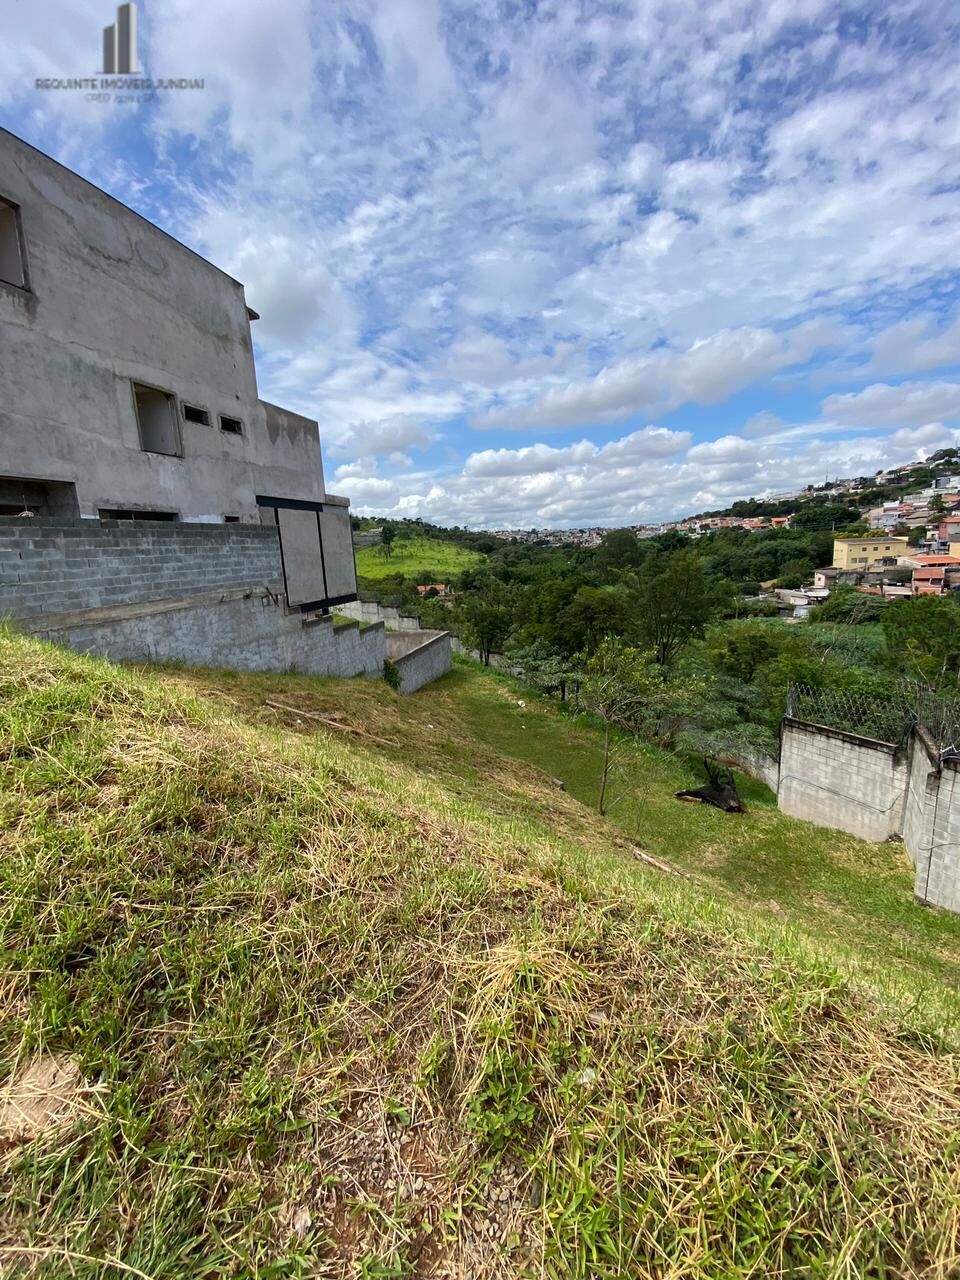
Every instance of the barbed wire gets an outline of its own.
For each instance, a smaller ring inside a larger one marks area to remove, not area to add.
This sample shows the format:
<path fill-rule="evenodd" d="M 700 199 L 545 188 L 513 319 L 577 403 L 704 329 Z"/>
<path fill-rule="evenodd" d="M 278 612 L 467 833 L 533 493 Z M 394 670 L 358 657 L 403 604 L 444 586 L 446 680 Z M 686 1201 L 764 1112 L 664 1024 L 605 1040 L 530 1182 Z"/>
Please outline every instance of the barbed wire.
<path fill-rule="evenodd" d="M 798 684 L 789 686 L 787 701 L 787 714 L 796 718 L 895 744 L 903 742 L 913 725 L 918 724 L 924 728 L 941 754 L 960 753 L 960 702 L 925 688 L 905 682 L 892 695 L 885 697 L 849 689 L 819 688 Z"/>

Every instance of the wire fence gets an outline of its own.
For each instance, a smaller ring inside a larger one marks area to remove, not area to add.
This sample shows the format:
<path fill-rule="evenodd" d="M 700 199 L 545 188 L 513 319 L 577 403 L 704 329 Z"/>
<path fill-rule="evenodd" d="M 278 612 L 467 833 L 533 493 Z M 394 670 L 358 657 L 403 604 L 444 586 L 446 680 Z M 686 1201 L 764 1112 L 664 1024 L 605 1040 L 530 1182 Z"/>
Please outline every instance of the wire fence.
<path fill-rule="evenodd" d="M 905 741 L 912 726 L 918 724 L 927 731 L 942 756 L 960 754 L 960 701 L 905 682 L 892 696 L 884 697 L 852 690 L 790 685 L 787 701 L 787 714 L 796 718 L 895 744 Z"/>

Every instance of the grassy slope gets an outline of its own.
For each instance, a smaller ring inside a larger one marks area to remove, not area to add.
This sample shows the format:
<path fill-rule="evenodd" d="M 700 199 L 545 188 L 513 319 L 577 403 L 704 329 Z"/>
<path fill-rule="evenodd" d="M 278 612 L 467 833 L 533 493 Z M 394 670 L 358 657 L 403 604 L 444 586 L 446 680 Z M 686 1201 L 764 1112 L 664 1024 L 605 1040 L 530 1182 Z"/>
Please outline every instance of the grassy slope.
<path fill-rule="evenodd" d="M 91 1087 L 73 1123 L 0 1153 L 0 1266 L 44 1276 L 468 1276 L 945 1276 L 958 1267 L 958 1061 L 780 936 L 779 921 L 740 924 L 693 884 L 637 865 L 629 839 L 516 758 L 527 725 L 498 745 L 498 714 L 513 716 L 505 685 L 463 670 L 420 697 L 402 700 L 380 683 L 183 673 L 141 676 L 0 634 L 0 868 L 5 980 L 0 1008 L 1 1079 L 44 1052 L 73 1056 Z M 379 740 L 319 729 L 308 713 L 337 714 Z M 578 757 L 587 728 L 563 725 L 564 757 Z M 678 808 L 685 823 L 714 821 L 706 810 Z M 538 708 L 547 735 L 557 717 Z M 568 759 L 542 761 L 556 774 Z"/>
<path fill-rule="evenodd" d="M 427 572 L 435 574 L 438 581 L 445 582 L 448 577 L 477 566 L 487 559 L 483 554 L 465 549 L 454 543 L 424 538 L 396 538 L 390 558 L 383 557 L 379 545 L 362 548 L 356 554 L 357 573 L 360 578 L 378 579 L 401 572 L 408 577 Z"/>
<path fill-rule="evenodd" d="M 914 869 L 901 842 L 872 844 L 781 815 L 768 788 L 740 775 L 738 782 L 749 812 L 734 817 L 706 807 L 677 803 L 673 792 L 701 783 L 682 762 L 657 750 L 640 748 L 626 753 L 615 788 L 611 817 L 647 851 L 698 877 L 725 898 L 765 915 L 783 919 L 849 968 L 855 967 L 900 1002 L 913 1003 L 934 1019 L 948 1019 L 960 1025 L 960 917 L 920 906 L 913 898 Z M 559 713 L 556 705 L 518 687 L 508 700 L 502 676 L 465 672 L 456 688 L 441 685 L 434 696 L 454 699 L 473 734 L 502 753 L 537 764 L 563 780 L 569 792 L 586 804 L 596 805 L 600 768 L 599 734 L 587 723 Z"/>

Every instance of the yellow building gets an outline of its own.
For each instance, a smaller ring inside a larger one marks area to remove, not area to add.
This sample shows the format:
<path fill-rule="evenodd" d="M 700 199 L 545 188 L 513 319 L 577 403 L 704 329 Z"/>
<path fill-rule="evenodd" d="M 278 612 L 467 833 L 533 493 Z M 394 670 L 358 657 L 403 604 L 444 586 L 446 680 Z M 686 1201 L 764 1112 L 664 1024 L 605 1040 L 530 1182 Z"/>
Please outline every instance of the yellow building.
<path fill-rule="evenodd" d="M 892 537 L 879 533 L 871 537 L 853 538 L 837 538 L 834 542 L 833 567 L 846 570 L 856 570 L 865 571 L 884 561 L 895 561 L 898 556 L 909 555 L 909 545 L 907 537 Z"/>
<path fill-rule="evenodd" d="M 950 556 L 960 558 L 960 542 L 949 542 L 949 552 Z"/>

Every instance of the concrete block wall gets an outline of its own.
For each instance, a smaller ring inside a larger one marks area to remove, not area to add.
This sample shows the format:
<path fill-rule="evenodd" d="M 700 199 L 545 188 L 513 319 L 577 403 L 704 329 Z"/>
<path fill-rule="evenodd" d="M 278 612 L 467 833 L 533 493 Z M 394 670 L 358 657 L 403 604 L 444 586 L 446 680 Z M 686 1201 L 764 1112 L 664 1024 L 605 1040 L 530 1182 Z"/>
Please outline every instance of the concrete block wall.
<path fill-rule="evenodd" d="M 938 751 L 923 729 L 918 727 L 912 735 L 909 773 L 904 810 L 903 837 L 915 867 L 915 896 L 921 901 L 960 912 L 960 761 L 948 759 L 941 762 Z"/>
<path fill-rule="evenodd" d="M 917 870 L 917 897 L 924 897 L 921 891 L 926 880 L 926 871 L 933 839 L 933 817 L 940 784 L 940 754 L 923 729 L 915 729 L 911 736 L 903 810 L 902 833 L 904 842 Z"/>
<path fill-rule="evenodd" d="M 386 655 L 396 666 L 400 679 L 399 690 L 405 694 L 412 693 L 450 671 L 452 663 L 451 655 L 450 634 L 446 632 L 427 631 L 386 633 Z"/>
<path fill-rule="evenodd" d="M 787 717 L 782 723 L 778 807 L 790 815 L 846 831 L 870 841 L 880 841 L 900 832 L 907 775 L 906 753 L 891 745 Z"/>
<path fill-rule="evenodd" d="M 275 527 L 247 524 L 195 524 L 172 522 L 23 519 L 4 517 L 0 519 L 0 615 L 20 619 L 200 594 L 216 589 L 260 588 L 268 584 L 278 588 L 282 580 L 279 541 Z"/>
<path fill-rule="evenodd" d="M 35 617 L 19 624 L 40 638 L 78 650 L 123 661 L 180 661 L 186 664 L 244 671 L 289 672 L 329 676 L 380 675 L 384 659 L 384 629 L 382 624 L 361 629 L 357 623 L 338 627 L 330 617 L 314 620 L 287 611 L 272 592 L 238 591 L 189 596 L 158 603 L 117 607 L 81 614 Z"/>
<path fill-rule="evenodd" d="M 337 607 L 339 613 L 363 622 L 383 622 L 389 630 L 401 632 L 418 632 L 422 630 L 419 617 L 403 614 L 398 607 L 382 605 L 375 601 L 364 601 L 356 600 Z"/>
<path fill-rule="evenodd" d="M 282 570 L 278 535 L 275 526 L 133 521 L 20 520 L 0 518 L 0 616 L 12 617 L 22 629 L 65 646 L 121 660 L 172 661 L 231 669 L 347 676 L 383 673 L 384 624 L 361 628 L 357 622 L 338 627 L 330 618 L 311 619 L 287 611 L 282 603 Z"/>
<path fill-rule="evenodd" d="M 878 842 L 899 833 L 915 866 L 915 897 L 922 902 L 960 912 L 960 759 L 942 759 L 936 745 L 920 725 L 913 729 L 906 749 L 787 717 L 782 726 L 778 807 L 791 815 Z"/>
<path fill-rule="evenodd" d="M 395 606 L 386 606 L 374 601 L 357 601 L 338 606 L 338 613 L 364 621 L 383 621 L 390 631 L 416 633 L 421 632 L 421 623 L 419 618 L 404 614 Z M 464 645 L 457 635 L 450 634 L 449 640 L 451 652 L 463 655 L 476 661 L 480 660 L 479 652 Z M 504 655 L 496 653 L 490 655 L 489 666 L 509 674 L 516 674 L 516 670 Z"/>
<path fill-rule="evenodd" d="M 917 880 L 914 893 L 922 901 L 960 913 L 960 760 L 949 760 L 943 762 L 937 794 L 932 805 L 931 841 L 926 859 L 917 859 Z"/>
<path fill-rule="evenodd" d="M 723 752 L 722 761 L 764 783 L 776 794 L 779 786 L 780 763 L 778 758 L 756 751 L 741 750 L 734 752 Z"/>

